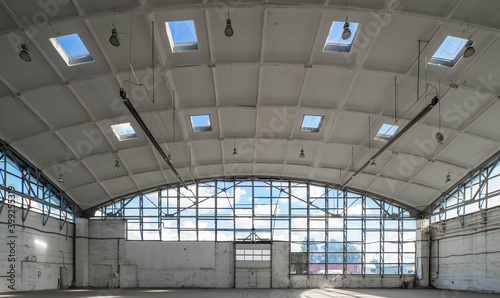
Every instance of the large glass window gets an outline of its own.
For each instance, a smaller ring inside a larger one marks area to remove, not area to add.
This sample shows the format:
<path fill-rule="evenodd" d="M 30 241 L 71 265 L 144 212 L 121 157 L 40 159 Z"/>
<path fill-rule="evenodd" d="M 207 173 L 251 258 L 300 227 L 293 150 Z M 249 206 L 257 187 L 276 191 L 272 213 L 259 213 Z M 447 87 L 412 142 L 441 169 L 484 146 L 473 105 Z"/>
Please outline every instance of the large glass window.
<path fill-rule="evenodd" d="M 409 212 L 380 200 L 345 191 L 340 191 L 327 186 L 293 181 L 252 179 L 254 180 L 216 180 L 189 185 L 187 189 L 179 186 L 155 191 L 124 199 L 102 207 L 95 214 L 99 217 L 118 217 L 127 220 L 127 240 L 194 241 L 242 241 L 247 240 L 286 241 L 290 243 L 290 274 L 415 274 L 415 219 L 409 216 Z M 239 258 L 246 258 L 247 253 L 238 253 Z"/>

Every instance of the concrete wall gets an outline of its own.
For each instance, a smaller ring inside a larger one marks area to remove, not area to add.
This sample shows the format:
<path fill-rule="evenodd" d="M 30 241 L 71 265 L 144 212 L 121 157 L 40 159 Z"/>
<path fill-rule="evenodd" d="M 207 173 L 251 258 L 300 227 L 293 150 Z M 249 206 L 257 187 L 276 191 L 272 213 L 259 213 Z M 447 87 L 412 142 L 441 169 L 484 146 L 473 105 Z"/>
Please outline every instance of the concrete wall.
<path fill-rule="evenodd" d="M 29 213 L 24 224 L 22 220 L 22 210 L 17 208 L 10 208 L 6 205 L 0 215 L 1 226 L 0 231 L 0 292 L 29 291 L 52 289 L 58 289 L 62 270 L 64 286 L 70 286 L 73 281 L 73 261 L 74 257 L 73 242 L 74 225 L 66 223 L 60 231 L 60 221 L 50 217 L 44 227 L 42 221 L 42 215 L 34 212 Z M 14 216 L 16 225 L 14 229 L 7 224 L 9 220 L 9 213 L 12 220 Z M 8 212 L 15 209 L 15 217 L 13 212 Z"/>
<path fill-rule="evenodd" d="M 485 224 L 480 214 L 471 214 L 464 217 L 464 228 L 458 219 L 452 219 L 444 222 L 444 230 L 440 223 L 433 224 L 431 231 L 432 235 L 431 262 L 431 273 L 436 273 L 432 280 L 432 286 L 443 289 L 477 291 L 496 292 L 500 294 L 500 208 L 487 211 L 487 220 Z"/>

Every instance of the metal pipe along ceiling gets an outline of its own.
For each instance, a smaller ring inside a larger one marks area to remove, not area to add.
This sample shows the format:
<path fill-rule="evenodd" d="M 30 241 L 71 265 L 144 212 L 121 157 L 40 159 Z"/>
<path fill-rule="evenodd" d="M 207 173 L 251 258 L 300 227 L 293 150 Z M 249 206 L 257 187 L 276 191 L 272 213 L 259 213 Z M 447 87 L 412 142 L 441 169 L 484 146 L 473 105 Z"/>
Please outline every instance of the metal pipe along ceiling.
<path fill-rule="evenodd" d="M 369 166 L 371 162 L 377 158 L 395 142 L 406 132 L 412 127 L 430 111 L 439 101 L 438 96 L 435 96 L 432 100 L 430 104 L 429 104 L 417 115 L 405 126 L 398 132 L 380 149 L 362 166 L 340 187 L 343 188 L 368 166 Z"/>

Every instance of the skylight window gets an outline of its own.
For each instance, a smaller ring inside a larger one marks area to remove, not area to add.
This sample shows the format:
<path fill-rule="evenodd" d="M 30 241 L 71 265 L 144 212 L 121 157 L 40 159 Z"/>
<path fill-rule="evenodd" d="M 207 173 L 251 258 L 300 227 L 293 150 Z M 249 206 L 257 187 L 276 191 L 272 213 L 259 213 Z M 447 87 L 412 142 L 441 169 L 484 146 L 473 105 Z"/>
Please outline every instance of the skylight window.
<path fill-rule="evenodd" d="M 359 24 L 357 23 L 349 23 L 349 28 L 351 32 L 351 36 L 345 40 L 342 39 L 342 34 L 344 30 L 344 22 L 333 22 L 327 39 L 324 47 L 324 51 L 347 52 L 351 50 L 354 41 L 358 32 Z"/>
<path fill-rule="evenodd" d="M 315 133 L 319 132 L 324 116 L 323 116 L 304 115 L 301 127 L 301 131 L 306 132 L 311 132 Z"/>
<path fill-rule="evenodd" d="M 192 115 L 191 117 L 190 115 L 193 132 L 207 132 L 212 131 L 212 128 L 210 119 L 210 115 Z"/>
<path fill-rule="evenodd" d="M 51 38 L 49 39 L 52 44 L 61 56 L 68 66 L 74 66 L 94 62 L 94 60 L 78 35 L 77 33 L 69 35 Z"/>
<path fill-rule="evenodd" d="M 387 141 L 391 139 L 397 131 L 399 127 L 395 125 L 387 124 L 383 124 L 379 130 L 377 134 L 374 139 L 376 140 L 380 140 Z"/>
<path fill-rule="evenodd" d="M 166 29 L 169 40 L 171 47 L 173 53 L 178 52 L 185 51 L 198 50 L 198 45 L 195 28 L 193 20 L 189 20 L 185 21 L 166 22 Z"/>
<path fill-rule="evenodd" d="M 465 50 L 465 46 L 468 41 L 467 39 L 457 38 L 459 37 L 448 36 L 443 42 L 438 49 L 434 54 L 428 63 L 434 65 L 442 66 L 451 68 L 455 66 L 462 57 Z"/>
<path fill-rule="evenodd" d="M 115 135 L 118 139 L 120 141 L 124 141 L 133 139 L 137 139 L 137 135 L 130 123 L 123 123 L 121 124 L 111 125 L 111 127 Z"/>

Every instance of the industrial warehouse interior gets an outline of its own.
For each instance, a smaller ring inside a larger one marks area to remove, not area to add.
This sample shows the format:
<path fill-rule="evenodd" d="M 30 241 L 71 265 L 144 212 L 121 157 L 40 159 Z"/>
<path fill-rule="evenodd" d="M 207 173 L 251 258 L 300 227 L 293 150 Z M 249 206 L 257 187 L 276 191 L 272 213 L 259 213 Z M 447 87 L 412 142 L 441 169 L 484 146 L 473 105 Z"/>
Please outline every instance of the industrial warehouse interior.
<path fill-rule="evenodd" d="M 0 0 L 0 297 L 272 297 L 413 298 L 499 297 L 500 291 L 500 0 Z"/>

